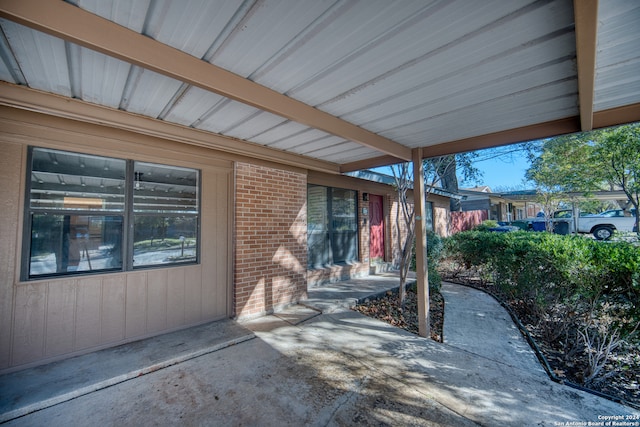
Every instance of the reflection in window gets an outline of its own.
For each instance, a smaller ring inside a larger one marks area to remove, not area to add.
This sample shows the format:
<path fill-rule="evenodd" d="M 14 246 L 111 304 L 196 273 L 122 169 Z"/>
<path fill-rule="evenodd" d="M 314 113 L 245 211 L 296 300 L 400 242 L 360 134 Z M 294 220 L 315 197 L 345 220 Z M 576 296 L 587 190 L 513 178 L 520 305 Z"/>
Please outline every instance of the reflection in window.
<path fill-rule="evenodd" d="M 434 231 L 433 212 L 433 202 L 426 201 L 425 204 L 425 227 L 427 230 Z"/>
<path fill-rule="evenodd" d="M 22 273 L 24 279 L 49 276 L 115 270 L 129 270 L 135 267 L 198 262 L 199 195 L 199 171 L 192 169 L 31 147 L 30 154 L 28 197 L 25 221 L 25 238 Z"/>
<path fill-rule="evenodd" d="M 134 212 L 197 214 L 198 210 L 198 171 L 193 169 L 175 167 L 149 163 L 135 162 L 134 173 Z"/>
<path fill-rule="evenodd" d="M 310 185 L 308 189 L 307 217 L 308 237 L 308 267 L 313 268 L 320 268 L 334 264 L 356 261 L 358 254 L 357 212 L 356 191 L 350 190 Z"/>
<path fill-rule="evenodd" d="M 91 272 L 122 269 L 122 216 L 90 216 L 69 214 L 65 215 L 51 214 L 34 214 L 32 218 L 29 273 L 31 277 L 77 272 Z"/>
<path fill-rule="evenodd" d="M 134 251 L 133 266 L 138 267 L 163 264 L 197 262 L 198 228 L 198 170 L 149 163 L 135 162 L 134 169 L 133 198 L 134 224 Z"/>
<path fill-rule="evenodd" d="M 197 258 L 197 217 L 179 216 L 148 216 L 136 215 L 134 227 L 134 267 L 172 263 L 196 262 Z"/>
<path fill-rule="evenodd" d="M 124 212 L 126 161 L 122 160 L 39 148 L 33 148 L 32 156 L 29 208 L 36 210 L 54 210 Z"/>
<path fill-rule="evenodd" d="M 309 186 L 307 196 L 307 211 L 308 265 L 311 267 L 321 268 L 324 264 L 328 264 L 330 259 L 329 238 L 329 218 L 327 194 L 328 188 L 319 186 Z"/>

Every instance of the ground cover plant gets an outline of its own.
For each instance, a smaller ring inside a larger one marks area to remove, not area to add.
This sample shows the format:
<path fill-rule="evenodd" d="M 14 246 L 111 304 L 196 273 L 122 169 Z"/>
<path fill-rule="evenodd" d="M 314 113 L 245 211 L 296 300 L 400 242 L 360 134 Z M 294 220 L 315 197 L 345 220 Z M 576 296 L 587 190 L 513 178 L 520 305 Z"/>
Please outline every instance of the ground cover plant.
<path fill-rule="evenodd" d="M 580 236 L 564 236 L 547 233 L 518 232 L 512 233 L 497 233 L 475 230 L 456 234 L 445 241 L 446 258 L 439 266 L 445 280 L 476 286 L 490 292 L 510 308 L 529 332 L 547 359 L 555 376 L 586 387 L 640 405 L 640 261 L 640 247 L 628 242 L 600 242 Z"/>

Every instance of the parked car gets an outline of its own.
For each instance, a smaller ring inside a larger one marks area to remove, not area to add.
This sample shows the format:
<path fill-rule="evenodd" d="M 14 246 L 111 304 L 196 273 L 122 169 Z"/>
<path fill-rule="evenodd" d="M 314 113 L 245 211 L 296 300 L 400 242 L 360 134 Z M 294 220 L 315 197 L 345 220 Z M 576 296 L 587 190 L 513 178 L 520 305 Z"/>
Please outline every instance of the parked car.
<path fill-rule="evenodd" d="M 635 228 L 635 210 L 632 210 L 628 213 L 622 210 L 610 210 L 598 214 L 587 216 L 581 216 L 577 218 L 577 233 L 589 233 L 599 240 L 606 240 L 610 239 L 615 231 L 625 231 L 632 232 Z M 573 211 L 568 209 L 554 212 L 552 222 L 557 223 L 561 221 L 568 222 L 568 228 L 570 232 L 575 232 L 576 222 L 573 218 Z"/>
<path fill-rule="evenodd" d="M 587 216 L 609 217 L 619 217 L 634 216 L 635 218 L 635 208 L 631 208 L 626 214 L 625 210 L 620 209 L 608 210 L 598 214 L 591 214 Z"/>

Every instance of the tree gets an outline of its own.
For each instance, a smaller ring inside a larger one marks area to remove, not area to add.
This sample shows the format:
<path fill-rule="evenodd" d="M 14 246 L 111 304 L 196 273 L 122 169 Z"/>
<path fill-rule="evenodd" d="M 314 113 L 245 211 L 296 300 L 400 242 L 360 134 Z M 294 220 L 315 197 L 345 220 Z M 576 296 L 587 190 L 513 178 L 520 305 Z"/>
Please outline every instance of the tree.
<path fill-rule="evenodd" d="M 460 174 L 463 182 L 480 180 L 481 172 L 473 166 L 474 159 L 479 155 L 475 152 L 468 152 L 455 155 L 449 155 L 426 159 L 424 163 L 424 167 L 425 183 L 435 186 L 439 185 L 445 190 L 455 194 L 459 189 L 459 185 L 458 174 Z M 460 211 L 460 199 L 451 199 L 451 203 L 450 210 L 454 212 Z"/>
<path fill-rule="evenodd" d="M 590 133 L 579 133 L 575 134 L 562 136 L 545 140 L 541 146 L 533 147 L 529 152 L 529 157 L 531 164 L 525 175 L 527 179 L 534 181 L 539 190 L 546 193 L 562 194 L 570 192 L 587 193 L 591 190 L 599 189 L 600 178 L 595 175 L 591 167 L 584 167 L 590 160 L 593 147 L 589 142 L 590 138 Z"/>
<path fill-rule="evenodd" d="M 400 274 L 399 295 L 399 300 L 400 308 L 403 309 L 406 297 L 406 290 L 405 286 L 409 271 L 411 260 L 413 253 L 413 243 L 415 239 L 415 209 L 413 201 L 409 202 L 408 193 L 413 187 L 413 175 L 412 168 L 410 163 L 401 163 L 396 165 L 391 166 L 398 198 L 396 205 L 396 213 L 395 224 L 397 237 L 396 241 L 399 265 L 398 266 Z"/>
<path fill-rule="evenodd" d="M 591 146 L 584 143 L 586 134 L 573 134 L 545 140 L 542 145 L 532 146 L 529 152 L 529 158 L 531 165 L 524 176 L 535 183 L 538 196 L 537 201 L 543 206 L 547 231 L 552 231 L 552 224 L 551 220 L 553 212 L 557 209 L 561 200 L 568 198 L 567 193 L 571 192 L 586 193 L 593 185 L 593 174 L 589 174 L 580 166 L 587 162 L 590 157 Z"/>
<path fill-rule="evenodd" d="M 639 209 L 640 201 L 640 124 L 632 124 L 604 130 L 597 133 L 595 139 L 595 144 L 592 155 L 592 161 L 602 163 L 601 177 L 612 186 L 619 187 L 626 195 L 629 203 L 635 208 L 636 229 L 640 235 L 640 213 Z"/>
<path fill-rule="evenodd" d="M 408 163 L 401 163 L 391 166 L 398 198 L 398 202 L 396 206 L 396 218 L 395 225 L 397 232 L 396 248 L 399 256 L 398 265 L 400 277 L 399 297 L 401 308 L 404 307 L 406 292 L 405 286 L 415 249 L 415 207 L 412 199 L 408 198 L 408 192 L 413 189 L 414 180 L 412 164 Z M 427 189 L 424 199 L 428 199 L 430 189 L 436 187 L 442 182 L 445 175 L 451 180 L 450 172 L 455 177 L 456 156 L 442 156 L 437 158 L 424 160 L 424 173 L 423 178 Z M 455 183 L 457 192 L 457 179 Z"/>
<path fill-rule="evenodd" d="M 571 192 L 583 194 L 587 197 L 592 191 L 621 189 L 627 197 L 625 207 L 632 206 L 638 211 L 640 191 L 640 123 L 614 128 L 562 136 L 548 139 L 537 149 L 531 150 L 530 157 L 532 165 L 526 172 L 526 177 L 535 182 L 539 192 L 548 197 L 560 198 Z M 636 227 L 638 222 L 638 215 L 636 215 Z"/>

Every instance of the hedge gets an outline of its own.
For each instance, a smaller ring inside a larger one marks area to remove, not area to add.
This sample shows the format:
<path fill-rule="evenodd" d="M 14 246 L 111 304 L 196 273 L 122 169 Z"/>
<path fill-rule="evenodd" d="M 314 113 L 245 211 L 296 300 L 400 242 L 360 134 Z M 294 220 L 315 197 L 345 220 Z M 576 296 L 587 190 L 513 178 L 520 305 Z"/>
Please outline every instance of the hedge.
<path fill-rule="evenodd" d="M 462 232 L 445 239 L 445 254 L 467 268 L 476 267 L 486 274 L 497 287 L 510 298 L 532 301 L 543 311 L 552 304 L 563 303 L 577 310 L 584 306 L 592 307 L 608 302 L 627 307 L 626 313 L 632 325 L 640 320 L 640 247 L 626 242 L 602 242 L 579 236 L 524 232 L 496 233 L 475 230 Z"/>

